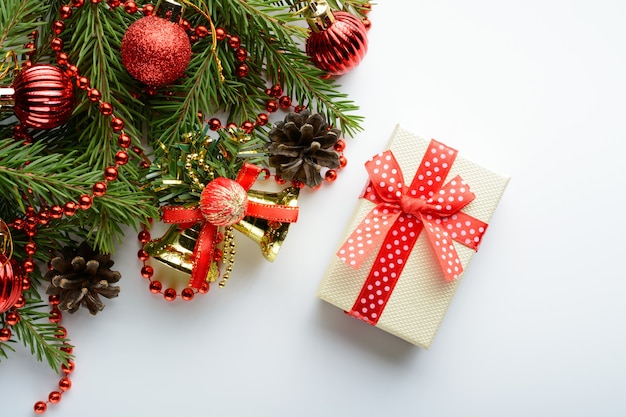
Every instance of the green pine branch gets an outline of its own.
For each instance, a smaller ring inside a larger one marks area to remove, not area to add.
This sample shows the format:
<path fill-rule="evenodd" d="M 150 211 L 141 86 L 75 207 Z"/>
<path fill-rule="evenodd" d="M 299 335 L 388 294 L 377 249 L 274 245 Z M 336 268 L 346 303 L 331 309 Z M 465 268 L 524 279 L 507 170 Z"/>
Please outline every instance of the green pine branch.
<path fill-rule="evenodd" d="M 65 336 L 63 338 L 58 325 L 49 322 L 50 314 L 41 310 L 48 306 L 37 304 L 38 300 L 27 299 L 27 305 L 19 310 L 20 319 L 17 324 L 11 327 L 14 337 L 21 341 L 39 361 L 45 360 L 53 370 L 59 371 L 62 365 L 74 357 L 60 348 L 71 347 Z M 2 349 L 10 346 L 3 343 L 0 347 L 0 356 L 7 358 L 6 352 Z"/>

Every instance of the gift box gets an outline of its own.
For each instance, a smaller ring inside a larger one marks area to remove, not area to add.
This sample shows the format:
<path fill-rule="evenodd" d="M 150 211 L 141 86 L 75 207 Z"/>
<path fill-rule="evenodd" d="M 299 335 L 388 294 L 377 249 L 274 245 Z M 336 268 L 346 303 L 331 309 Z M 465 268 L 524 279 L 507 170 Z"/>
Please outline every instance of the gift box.
<path fill-rule="evenodd" d="M 471 259 L 478 249 L 493 213 L 509 180 L 506 176 L 495 173 L 463 157 L 454 149 L 434 140 L 428 141 L 398 126 L 394 130 L 387 150 L 375 156 L 365 163 L 369 178 L 336 254 L 332 259 L 318 290 L 318 297 L 368 323 L 425 349 L 430 347 Z"/>

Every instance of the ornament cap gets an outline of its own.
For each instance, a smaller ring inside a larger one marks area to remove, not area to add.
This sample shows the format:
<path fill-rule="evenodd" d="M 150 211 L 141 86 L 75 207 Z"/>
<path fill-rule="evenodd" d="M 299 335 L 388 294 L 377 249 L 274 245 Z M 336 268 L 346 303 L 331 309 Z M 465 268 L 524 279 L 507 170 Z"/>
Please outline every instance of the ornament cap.
<path fill-rule="evenodd" d="M 15 103 L 15 90 L 10 87 L 0 87 L 0 112 L 11 111 L 12 113 Z"/>
<path fill-rule="evenodd" d="M 320 0 L 316 1 L 310 1 L 308 5 L 304 10 L 304 15 L 310 28 L 316 33 L 327 29 L 334 23 L 335 19 L 328 3 L 324 0 Z"/>
<path fill-rule="evenodd" d="M 174 0 L 164 0 L 158 7 L 156 14 L 157 16 L 172 22 L 174 23 L 178 23 L 182 17 L 184 9 L 183 5 Z"/>

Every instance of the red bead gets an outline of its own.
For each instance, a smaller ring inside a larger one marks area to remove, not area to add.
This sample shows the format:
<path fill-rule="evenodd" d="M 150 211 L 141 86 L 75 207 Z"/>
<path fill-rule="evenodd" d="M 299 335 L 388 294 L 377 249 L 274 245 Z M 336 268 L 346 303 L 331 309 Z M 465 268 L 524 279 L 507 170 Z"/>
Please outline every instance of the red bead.
<path fill-rule="evenodd" d="M 231 48 L 236 49 L 240 47 L 241 43 L 241 41 L 239 37 L 234 35 L 229 38 L 228 44 Z"/>
<path fill-rule="evenodd" d="M 277 84 L 278 85 L 274 85 L 271 89 L 270 95 L 275 98 L 276 98 L 280 97 L 283 93 L 283 90 L 281 86 Z"/>
<path fill-rule="evenodd" d="M 61 399 L 62 394 L 61 393 L 57 391 L 52 391 L 54 392 L 50 392 L 48 399 L 50 403 L 54 404 L 58 403 Z"/>
<path fill-rule="evenodd" d="M 121 3 L 120 0 L 107 0 L 107 4 L 109 7 L 114 8 L 119 7 Z"/>
<path fill-rule="evenodd" d="M 66 203 L 65 204 L 63 210 L 65 216 L 70 217 L 74 215 L 78 209 L 76 203 L 72 202 L 68 202 Z"/>
<path fill-rule="evenodd" d="M 198 35 L 195 34 L 189 35 L 189 41 L 190 43 L 194 43 L 198 42 L 199 38 Z"/>
<path fill-rule="evenodd" d="M 154 273 L 154 269 L 149 265 L 146 265 L 142 267 L 141 272 L 141 276 L 144 278 L 148 279 L 152 277 Z M 159 282 L 159 288 L 157 292 L 159 292 L 161 288 L 160 285 L 161 285 Z M 153 282 L 157 282 L 159 281 L 155 281 Z"/>
<path fill-rule="evenodd" d="M 203 38 L 207 36 L 208 36 L 209 32 L 207 28 L 205 26 L 201 25 L 200 25 L 195 28 L 195 33 L 198 37 Z"/>
<path fill-rule="evenodd" d="M 59 10 L 59 14 L 62 19 L 68 19 L 71 17 L 72 13 L 72 7 L 68 5 L 63 5 Z"/>
<path fill-rule="evenodd" d="M 50 43 L 51 49 L 56 52 L 59 52 L 63 50 L 64 44 L 63 40 L 62 39 L 57 37 L 58 38 L 53 38 Z"/>
<path fill-rule="evenodd" d="M 263 126 L 267 124 L 269 120 L 269 116 L 267 114 L 261 113 L 257 115 L 256 121 L 258 125 Z"/>
<path fill-rule="evenodd" d="M 208 121 L 209 128 L 214 131 L 215 131 L 221 128 L 221 123 L 217 118 L 213 118 Z"/>
<path fill-rule="evenodd" d="M 27 255 L 31 256 L 35 254 L 37 250 L 37 246 L 36 246 L 35 242 L 28 242 L 24 247 L 25 251 Z"/>
<path fill-rule="evenodd" d="M 111 126 L 114 131 L 115 132 L 119 132 L 123 130 L 124 128 L 124 124 L 123 120 L 117 117 L 113 117 L 111 121 Z"/>
<path fill-rule="evenodd" d="M 84 90 L 85 90 L 89 88 L 89 80 L 87 77 L 81 76 L 82 77 L 78 77 L 76 81 L 76 86 L 81 89 Z"/>
<path fill-rule="evenodd" d="M 57 20 L 53 23 L 52 28 L 53 32 L 57 35 L 61 34 L 65 29 L 65 23 L 61 20 Z"/>
<path fill-rule="evenodd" d="M 11 337 L 11 331 L 9 328 L 3 327 L 5 328 L 0 328 L 0 342 L 4 342 L 8 341 Z"/>
<path fill-rule="evenodd" d="M 97 102 L 101 100 L 101 94 L 98 89 L 93 88 L 91 89 L 89 89 L 87 95 L 89 100 L 93 102 Z"/>
<path fill-rule="evenodd" d="M 215 244 L 218 244 L 222 242 L 224 238 L 224 236 L 222 232 L 217 232 L 215 235 L 214 240 L 213 240 Z"/>
<path fill-rule="evenodd" d="M 143 244 L 144 244 L 150 241 L 151 237 L 150 233 L 146 230 L 143 230 L 138 233 L 138 240 Z"/>
<path fill-rule="evenodd" d="M 54 337 L 58 339 L 62 339 L 67 337 L 67 329 L 62 326 L 58 326 L 57 330 L 55 333 Z"/>
<path fill-rule="evenodd" d="M 111 104 L 109 103 L 103 102 L 102 104 L 101 102 L 99 109 L 102 115 L 108 116 L 112 115 L 113 111 L 113 108 Z"/>
<path fill-rule="evenodd" d="M 35 269 L 35 264 L 33 260 L 31 259 L 26 259 L 23 264 L 24 272 L 28 273 L 32 273 Z"/>
<path fill-rule="evenodd" d="M 20 316 L 15 311 L 11 311 L 6 313 L 5 314 L 5 323 L 10 326 L 13 326 L 17 324 L 20 320 Z"/>
<path fill-rule="evenodd" d="M 83 6 L 84 4 L 84 0 L 73 0 L 71 1 L 72 5 L 76 8 L 79 8 Z"/>
<path fill-rule="evenodd" d="M 64 346 L 60 348 L 60 350 L 69 354 L 72 354 L 73 352 L 73 348 L 70 346 Z"/>
<path fill-rule="evenodd" d="M 249 121 L 245 121 L 241 126 L 244 131 L 249 134 L 250 133 L 251 133 L 255 126 L 253 122 Z"/>
<path fill-rule="evenodd" d="M 208 293 L 210 289 L 210 284 L 208 281 L 204 281 L 201 286 L 198 290 L 199 293 L 204 294 Z"/>
<path fill-rule="evenodd" d="M 97 4 L 101 2 L 101 0 L 91 0 L 92 5 L 93 4 Z"/>
<path fill-rule="evenodd" d="M 229 122 L 226 126 L 227 129 L 234 130 L 238 128 L 237 124 L 233 122 Z"/>
<path fill-rule="evenodd" d="M 61 368 L 63 373 L 67 375 L 71 374 L 74 371 L 75 365 L 74 361 L 70 360 L 66 363 L 68 364 L 62 364 Z"/>
<path fill-rule="evenodd" d="M 279 100 L 279 104 L 282 109 L 287 109 L 290 107 L 292 102 L 290 97 L 286 96 L 281 96 Z"/>
<path fill-rule="evenodd" d="M 345 158 L 342 154 L 339 158 L 339 160 L 340 168 L 344 168 L 347 164 L 347 158 Z"/>
<path fill-rule="evenodd" d="M 13 306 L 18 309 L 19 309 L 25 306 L 26 302 L 26 300 L 24 296 L 22 294 L 18 299 Z"/>
<path fill-rule="evenodd" d="M 261 172 L 263 175 L 262 180 L 268 180 L 270 178 L 271 174 L 268 168 L 263 168 L 261 171 Z"/>
<path fill-rule="evenodd" d="M 150 291 L 155 294 L 160 293 L 162 289 L 162 285 L 160 281 L 151 281 L 149 287 Z"/>
<path fill-rule="evenodd" d="M 218 249 L 215 249 L 213 256 L 213 260 L 216 262 L 220 262 L 221 261 L 223 257 L 223 253 L 222 250 Z"/>
<path fill-rule="evenodd" d="M 98 182 L 93 185 L 92 189 L 94 196 L 99 197 L 103 196 L 106 192 L 107 190 L 107 186 L 105 182 Z"/>
<path fill-rule="evenodd" d="M 68 377 L 64 377 L 62 378 L 61 378 L 58 385 L 61 390 L 62 391 L 66 391 L 70 389 L 72 384 L 71 385 L 71 381 Z"/>
<path fill-rule="evenodd" d="M 365 29 L 369 31 L 371 27 L 371 22 L 368 18 L 364 18 L 362 21 L 363 25 L 365 28 Z"/>
<path fill-rule="evenodd" d="M 117 167 L 107 167 L 104 172 L 105 179 L 108 181 L 115 181 L 118 177 L 118 172 Z"/>
<path fill-rule="evenodd" d="M 362 5 L 363 10 L 364 8 L 363 13 L 367 14 L 371 11 L 372 7 L 371 3 L 367 2 Z"/>
<path fill-rule="evenodd" d="M 56 56 L 56 61 L 59 65 L 64 66 L 68 64 L 68 59 L 69 59 L 67 54 L 63 52 L 59 52 Z"/>
<path fill-rule="evenodd" d="M 54 219 L 60 219 L 63 215 L 63 210 L 60 206 L 56 205 L 54 206 L 52 206 L 50 210 L 50 216 Z"/>
<path fill-rule="evenodd" d="M 128 153 L 124 151 L 118 151 L 115 156 L 115 161 L 117 165 L 126 165 L 129 159 Z"/>
<path fill-rule="evenodd" d="M 43 414 L 47 409 L 47 405 L 46 403 L 42 401 L 39 401 L 35 403 L 34 408 L 34 412 L 37 414 Z"/>
<path fill-rule="evenodd" d="M 294 187 L 301 189 L 304 187 L 304 183 L 298 180 L 292 180 L 291 182 Z"/>
<path fill-rule="evenodd" d="M 43 210 L 45 211 L 40 212 L 38 216 L 38 220 L 39 224 L 43 225 L 47 225 L 49 223 L 50 215 L 49 211 L 47 210 Z"/>
<path fill-rule="evenodd" d="M 243 62 L 246 61 L 248 54 L 245 48 L 238 48 L 235 53 L 236 58 L 239 62 Z"/>
<path fill-rule="evenodd" d="M 300 105 L 296 105 L 294 109 L 295 114 L 296 113 L 300 113 L 301 111 L 306 109 L 306 106 Z"/>
<path fill-rule="evenodd" d="M 56 324 L 60 323 L 62 319 L 62 313 L 56 306 L 51 309 L 49 320 L 50 322 Z"/>
<path fill-rule="evenodd" d="M 216 28 L 216 39 L 221 41 L 225 39 L 227 35 L 226 34 L 225 30 L 222 28 Z"/>
<path fill-rule="evenodd" d="M 286 180 L 279 175 L 275 175 L 275 182 L 280 185 L 284 185 L 286 182 Z"/>
<path fill-rule="evenodd" d="M 175 300 L 177 295 L 175 290 L 173 288 L 169 288 L 165 290 L 163 294 L 165 300 L 170 302 Z"/>
<path fill-rule="evenodd" d="M 181 291 L 181 298 L 185 301 L 189 301 L 193 299 L 195 294 L 193 290 L 190 288 L 186 288 Z"/>
<path fill-rule="evenodd" d="M 236 72 L 237 76 L 242 77 L 242 78 L 247 76 L 249 72 L 249 68 L 247 64 L 243 63 L 236 68 Z"/>
<path fill-rule="evenodd" d="M 137 252 L 137 256 L 140 261 L 144 262 L 149 259 L 149 255 L 148 254 L 145 250 L 141 249 Z"/>
<path fill-rule="evenodd" d="M 190 31 L 191 29 L 191 25 L 189 21 L 185 19 L 181 19 L 179 23 L 179 24 L 183 29 L 185 31 Z"/>
<path fill-rule="evenodd" d="M 143 6 L 142 11 L 143 15 L 145 16 L 149 16 L 153 15 L 155 6 L 151 4 L 147 4 Z"/>
<path fill-rule="evenodd" d="M 58 295 L 50 295 L 48 298 L 49 304 L 54 306 L 59 304 L 60 302 L 60 296 Z"/>
<path fill-rule="evenodd" d="M 78 201 L 78 205 L 81 210 L 87 210 L 92 207 L 93 200 L 92 202 L 92 197 L 89 195 L 81 195 Z"/>
<path fill-rule="evenodd" d="M 138 8 L 137 4 L 133 1 L 126 1 L 124 5 L 124 9 L 127 13 L 132 14 L 136 13 L 138 9 Z"/>
<path fill-rule="evenodd" d="M 68 66 L 65 71 L 65 74 L 69 77 L 76 77 L 78 74 L 78 70 L 77 66 L 72 64 L 73 65 L 68 65 Z"/>
<path fill-rule="evenodd" d="M 340 139 L 334 144 L 334 149 L 339 152 L 343 152 L 345 150 L 346 144 L 344 140 Z"/>
<path fill-rule="evenodd" d="M 273 113 L 277 111 L 279 107 L 278 102 L 274 100 L 271 100 L 266 103 L 266 109 L 269 113 Z"/>
<path fill-rule="evenodd" d="M 325 175 L 325 179 L 329 182 L 334 182 L 337 178 L 337 173 L 336 171 L 331 169 L 332 170 L 328 170 Z"/>

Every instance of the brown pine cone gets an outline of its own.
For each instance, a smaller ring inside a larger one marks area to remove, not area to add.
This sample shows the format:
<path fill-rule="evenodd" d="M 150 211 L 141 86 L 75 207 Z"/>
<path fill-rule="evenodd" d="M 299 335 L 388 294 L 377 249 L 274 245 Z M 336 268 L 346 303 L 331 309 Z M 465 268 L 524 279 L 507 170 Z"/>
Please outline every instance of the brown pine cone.
<path fill-rule="evenodd" d="M 110 259 L 110 255 L 103 255 L 96 252 L 84 241 L 77 249 L 66 247 L 62 250 L 63 255 L 52 259 L 51 263 L 52 269 L 43 277 L 51 282 L 46 291 L 47 295 L 60 295 L 59 309 L 73 313 L 77 311 L 81 304 L 85 305 L 93 316 L 105 306 L 100 299 L 100 295 L 109 298 L 117 297 L 120 290 L 119 286 L 109 285 L 121 280 L 121 273 L 109 269 L 115 263 Z"/>
<path fill-rule="evenodd" d="M 267 149 L 270 155 L 269 164 L 276 169 L 276 173 L 288 181 L 297 180 L 311 187 L 315 187 L 323 181 L 320 172 L 323 167 L 334 169 L 339 167 L 339 153 L 333 147 L 339 138 L 340 130 L 335 128 L 329 129 L 324 116 L 318 113 L 311 115 L 307 109 L 299 113 L 290 113 L 285 117 L 284 122 L 278 122 L 269 133 L 270 143 Z"/>

